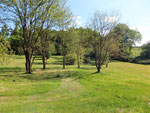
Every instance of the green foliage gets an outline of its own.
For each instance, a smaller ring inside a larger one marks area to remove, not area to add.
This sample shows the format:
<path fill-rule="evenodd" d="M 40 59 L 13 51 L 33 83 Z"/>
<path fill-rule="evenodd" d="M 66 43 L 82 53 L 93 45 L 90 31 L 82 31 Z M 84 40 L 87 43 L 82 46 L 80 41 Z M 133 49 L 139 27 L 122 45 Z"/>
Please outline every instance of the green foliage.
<path fill-rule="evenodd" d="M 11 57 L 12 51 L 10 47 L 9 43 L 1 34 L 0 39 L 0 65 L 2 65 L 8 62 Z"/>
<path fill-rule="evenodd" d="M 84 59 L 84 63 L 87 64 L 91 62 L 91 58 L 89 57 L 85 57 Z"/>
<path fill-rule="evenodd" d="M 25 0 L 21 1 L 15 0 L 2 0 L 0 3 L 0 5 L 1 11 L 3 15 L 2 15 L 1 19 L 6 21 L 8 20 L 14 23 L 18 22 L 20 27 L 22 31 L 22 36 L 24 40 L 23 47 L 24 53 L 26 58 L 26 62 L 25 64 L 27 73 L 32 73 L 32 61 L 31 63 L 33 57 L 32 56 L 34 52 L 35 48 L 33 47 L 35 47 L 40 36 L 44 34 L 46 30 L 56 27 L 56 25 L 60 25 L 62 29 L 63 28 L 65 27 L 63 30 L 66 30 L 66 25 L 67 25 L 69 21 L 66 21 L 67 17 L 68 19 L 67 15 L 70 15 L 70 9 L 69 11 L 66 5 L 66 1 L 64 0 L 41 0 L 43 1 L 35 0 Z"/>
<path fill-rule="evenodd" d="M 140 64 L 149 65 L 150 63 L 150 59 L 146 59 L 141 57 L 137 57 L 133 59 L 132 62 L 135 63 Z"/>
<path fill-rule="evenodd" d="M 126 24 L 120 24 L 116 26 L 115 27 L 113 30 L 112 34 L 116 37 L 118 37 L 119 40 L 118 41 L 119 45 L 118 43 L 119 50 L 117 54 L 113 54 L 115 55 L 113 57 L 117 59 L 123 60 L 127 60 L 131 58 L 132 56 L 132 51 L 131 51 L 133 47 L 137 42 L 141 42 L 140 41 L 142 37 L 142 36 L 139 31 L 130 29 Z"/>
<path fill-rule="evenodd" d="M 97 72 L 100 73 L 101 68 L 105 61 L 109 58 L 109 54 L 110 54 L 112 50 L 112 47 L 115 43 L 116 45 L 116 37 L 115 37 L 111 34 L 113 29 L 118 23 L 119 22 L 117 13 L 115 12 L 104 12 L 96 11 L 91 17 L 90 21 L 89 22 L 89 28 L 94 32 L 91 35 L 91 45 L 92 45 L 95 57 L 95 65 L 97 69 Z M 117 19 L 112 22 L 111 23 L 109 19 L 106 19 L 106 17 L 111 17 L 113 16 L 117 18 Z"/>
<path fill-rule="evenodd" d="M 75 54 L 68 54 L 66 57 L 66 64 L 69 65 L 75 65 L 77 62 L 77 58 Z"/>
<path fill-rule="evenodd" d="M 132 58 L 133 58 L 137 57 L 141 55 L 142 49 L 141 47 L 133 47 L 132 50 Z"/>
<path fill-rule="evenodd" d="M 9 34 L 9 30 L 7 26 L 5 25 L 4 25 L 1 30 L 0 33 L 0 65 L 2 65 L 8 62 L 12 54 L 12 51 L 9 43 L 6 38 L 7 38 Z"/>
<path fill-rule="evenodd" d="M 142 50 L 141 57 L 145 58 L 150 59 L 150 43 L 146 43 L 148 44 L 143 45 Z"/>
<path fill-rule="evenodd" d="M 9 34 L 9 29 L 6 24 L 4 26 L 3 24 L 0 34 L 0 36 L 5 36 L 5 38 L 8 38 Z"/>
<path fill-rule="evenodd" d="M 150 52 L 149 54 L 150 50 L 150 43 L 148 43 L 144 45 L 140 48 L 136 48 L 137 50 L 136 51 L 138 52 L 138 56 L 133 59 L 132 62 L 134 63 L 143 64 L 147 65 L 150 64 Z M 135 50 L 134 49 L 134 51 L 135 51 Z"/>
<path fill-rule="evenodd" d="M 22 36 L 22 32 L 20 28 L 19 30 L 17 23 L 14 30 L 12 30 L 11 35 L 8 39 L 11 47 L 15 54 L 19 55 L 23 55 L 24 53 L 23 46 L 24 40 Z"/>

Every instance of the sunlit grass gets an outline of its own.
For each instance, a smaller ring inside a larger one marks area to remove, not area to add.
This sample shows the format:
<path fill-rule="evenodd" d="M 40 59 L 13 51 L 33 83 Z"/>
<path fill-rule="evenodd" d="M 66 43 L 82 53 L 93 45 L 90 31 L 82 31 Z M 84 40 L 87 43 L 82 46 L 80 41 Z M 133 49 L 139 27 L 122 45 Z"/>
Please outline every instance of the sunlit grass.
<path fill-rule="evenodd" d="M 120 62 L 114 62 L 110 63 L 108 68 L 103 67 L 101 74 L 95 73 L 96 69 L 94 65 L 81 65 L 81 69 L 77 69 L 77 65 L 67 65 L 65 70 L 62 69 L 62 60 L 61 56 L 54 56 L 50 58 L 47 62 L 47 69 L 42 71 L 42 62 L 39 57 L 35 62 L 33 66 L 33 74 L 29 75 L 25 74 L 24 61 L 25 63 L 24 56 L 14 56 L 11 62 L 4 66 L 0 66 L 0 113 L 28 113 L 26 112 L 35 113 L 100 113 L 122 113 L 136 113 L 134 112 L 142 113 L 150 113 L 150 65 L 143 65 L 135 64 Z"/>

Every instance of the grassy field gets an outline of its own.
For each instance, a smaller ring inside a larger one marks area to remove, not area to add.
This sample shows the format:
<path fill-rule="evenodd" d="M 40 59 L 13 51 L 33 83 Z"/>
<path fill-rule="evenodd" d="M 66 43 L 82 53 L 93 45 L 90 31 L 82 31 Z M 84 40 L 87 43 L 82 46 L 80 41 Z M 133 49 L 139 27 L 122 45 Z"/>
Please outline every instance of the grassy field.
<path fill-rule="evenodd" d="M 95 66 L 89 65 L 81 65 L 81 69 L 77 69 L 77 65 L 73 66 L 72 65 L 66 66 L 66 70 L 62 69 L 61 61 L 61 57 L 56 56 L 51 58 L 48 61 L 47 69 L 43 71 L 42 69 L 42 62 L 38 58 L 33 66 L 33 74 L 29 75 L 25 74 L 24 63 L 24 56 L 15 56 L 12 60 L 10 64 L 4 66 L 0 66 L 0 113 L 150 113 L 150 65 L 143 65 L 135 64 L 120 62 L 114 62 L 110 63 L 108 68 L 103 67 L 101 74 L 96 73 L 95 74 L 96 70 Z"/>

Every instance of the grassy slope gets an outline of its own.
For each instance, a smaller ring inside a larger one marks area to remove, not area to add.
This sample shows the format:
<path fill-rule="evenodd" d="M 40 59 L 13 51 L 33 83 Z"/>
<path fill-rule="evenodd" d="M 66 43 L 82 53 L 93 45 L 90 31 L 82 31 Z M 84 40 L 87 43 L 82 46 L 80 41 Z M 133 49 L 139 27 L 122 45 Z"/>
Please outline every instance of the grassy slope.
<path fill-rule="evenodd" d="M 82 65 L 81 69 L 77 69 L 76 66 L 67 66 L 67 70 L 62 70 L 61 61 L 61 57 L 52 57 L 48 62 L 47 70 L 43 71 L 41 69 L 41 61 L 37 59 L 33 67 L 34 71 L 33 75 L 28 75 L 24 74 L 24 58 L 16 55 L 11 64 L 4 66 L 0 67 L 0 113 L 25 113 L 29 112 L 34 113 L 86 113 L 109 112 L 107 113 L 116 112 L 129 112 L 133 113 L 134 112 L 149 113 L 150 111 L 150 66 L 146 65 L 130 64 L 131 63 L 116 62 L 110 63 L 109 68 L 103 68 L 101 74 L 95 73 L 95 66 L 87 65 Z M 13 82 L 14 79 L 17 82 Z"/>

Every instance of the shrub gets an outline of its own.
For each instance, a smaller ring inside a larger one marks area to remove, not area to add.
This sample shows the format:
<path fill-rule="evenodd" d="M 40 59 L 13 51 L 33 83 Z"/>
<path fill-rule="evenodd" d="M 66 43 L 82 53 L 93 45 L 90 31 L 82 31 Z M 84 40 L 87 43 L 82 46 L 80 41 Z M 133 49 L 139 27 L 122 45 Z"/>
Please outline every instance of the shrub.
<path fill-rule="evenodd" d="M 89 63 L 91 62 L 91 58 L 89 57 L 85 57 L 84 59 L 84 63 L 88 64 Z"/>
<path fill-rule="evenodd" d="M 141 57 L 137 57 L 135 58 L 131 61 L 132 63 L 143 64 L 147 65 L 150 64 L 150 59 L 144 59 Z"/>
<path fill-rule="evenodd" d="M 66 56 L 66 64 L 69 65 L 75 65 L 77 61 L 76 56 L 75 54 L 70 54 Z"/>

